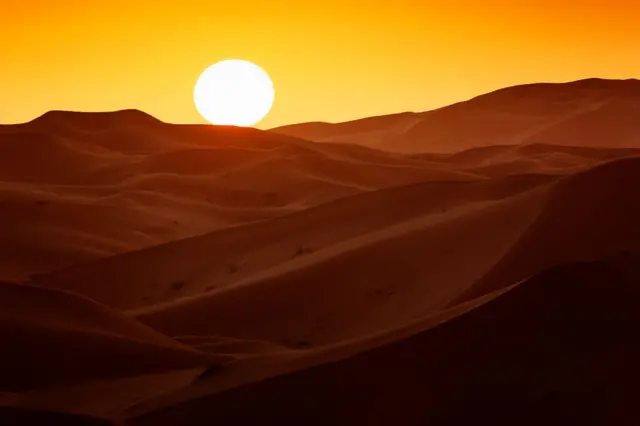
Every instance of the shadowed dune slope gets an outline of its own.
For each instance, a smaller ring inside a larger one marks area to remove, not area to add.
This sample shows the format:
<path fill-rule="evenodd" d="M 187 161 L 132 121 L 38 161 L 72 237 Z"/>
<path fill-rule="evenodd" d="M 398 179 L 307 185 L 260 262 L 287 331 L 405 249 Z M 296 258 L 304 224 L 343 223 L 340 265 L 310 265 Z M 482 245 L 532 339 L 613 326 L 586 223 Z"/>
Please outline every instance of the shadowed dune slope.
<path fill-rule="evenodd" d="M 636 256 L 620 256 L 610 260 L 556 267 L 525 281 L 493 300 L 435 327 L 406 338 L 342 360 L 210 395 L 201 389 L 198 397 L 182 399 L 178 393 L 171 404 L 167 399 L 144 414 L 138 413 L 129 422 L 136 425 L 206 425 L 219 423 L 237 425 L 263 422 L 276 424 L 347 425 L 359 424 L 384 425 L 399 422 L 405 425 L 455 425 L 477 422 L 498 425 L 580 424 L 585 425 L 617 424 L 635 425 L 640 417 L 632 397 L 639 375 L 637 364 L 640 348 L 633 332 L 640 324 L 640 317 L 636 308 L 640 281 L 640 262 Z"/>
<path fill-rule="evenodd" d="M 33 426 L 58 426 L 62 425 L 67 426 L 121 426 L 121 424 L 116 422 L 91 416 L 44 410 L 34 410 L 0 405 L 0 423 L 8 425 Z"/>
<path fill-rule="evenodd" d="M 343 123 L 303 123 L 271 129 L 275 132 L 321 142 L 349 142 L 391 151 L 406 152 L 456 152 L 472 148 L 494 145 L 515 145 L 539 143 L 579 146 L 604 147 L 612 146 L 640 148 L 640 80 L 612 80 L 590 79 L 567 83 L 554 84 L 542 83 L 511 87 L 477 97 L 473 99 L 436 110 L 420 113 L 409 113 L 369 118 Z"/>
<path fill-rule="evenodd" d="M 546 205 L 537 219 L 522 236 L 518 242 L 500 262 L 465 294 L 462 298 L 475 297 L 533 274 L 552 266 L 566 263 L 601 259 L 622 250 L 640 250 L 640 198 L 636 194 L 640 179 L 640 158 L 630 158 L 604 164 L 581 173 L 567 177 L 557 183 L 550 195 Z"/>
<path fill-rule="evenodd" d="M 0 285 L 0 334 L 3 344 L 0 368 L 0 391 L 13 391 L 64 384 L 99 378 L 115 377 L 190 367 L 214 365 L 225 360 L 200 353 L 88 299 L 70 293 L 24 285 L 4 284 Z"/>

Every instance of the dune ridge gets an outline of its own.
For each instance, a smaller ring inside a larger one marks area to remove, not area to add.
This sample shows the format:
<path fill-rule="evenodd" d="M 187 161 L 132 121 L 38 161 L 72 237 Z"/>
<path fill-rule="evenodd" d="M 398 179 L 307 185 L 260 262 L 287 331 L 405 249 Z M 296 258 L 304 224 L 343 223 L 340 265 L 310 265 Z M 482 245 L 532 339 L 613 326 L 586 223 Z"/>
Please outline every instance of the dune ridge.
<path fill-rule="evenodd" d="M 365 191 L 425 180 L 469 180 L 482 178 L 472 173 L 429 166 L 423 161 L 363 148 L 346 146 L 324 147 L 305 141 L 251 129 L 169 124 L 161 122 L 139 111 L 121 111 L 110 113 L 87 113 L 59 112 L 49 113 L 29 123 L 0 127 L 0 220 L 11 225 L 9 233 L 0 236 L 0 247 L 18 247 L 17 254 L 7 250 L 0 263 L 0 279 L 20 281 L 31 275 L 106 256 L 138 249 L 227 227 L 283 215 Z M 51 247 L 47 240 L 60 240 L 64 234 L 70 244 Z"/>
<path fill-rule="evenodd" d="M 431 111 L 390 115 L 363 119 L 342 123 L 302 123 L 271 129 L 277 133 L 322 142 L 348 142 L 390 151 L 409 153 L 434 152 L 451 153 L 491 145 L 521 145 L 541 143 L 576 146 L 640 148 L 638 136 L 640 109 L 640 81 L 634 79 L 624 80 L 586 79 L 568 83 L 539 83 L 505 88 L 462 102 Z"/>

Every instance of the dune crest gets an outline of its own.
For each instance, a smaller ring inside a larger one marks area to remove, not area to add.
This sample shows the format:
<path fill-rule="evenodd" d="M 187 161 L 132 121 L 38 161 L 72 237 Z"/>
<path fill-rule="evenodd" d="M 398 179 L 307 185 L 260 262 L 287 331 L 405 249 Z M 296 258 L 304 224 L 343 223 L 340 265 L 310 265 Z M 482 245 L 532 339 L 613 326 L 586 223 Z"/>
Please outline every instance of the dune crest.
<path fill-rule="evenodd" d="M 347 142 L 390 151 L 408 153 L 437 152 L 452 153 L 490 145 L 521 145 L 535 143 L 555 144 L 573 146 L 640 148 L 640 80 L 617 80 L 589 79 L 566 83 L 541 83 L 510 87 L 476 97 L 470 100 L 427 112 L 398 114 L 369 118 L 342 123 L 302 123 L 271 129 L 277 133 L 322 142 Z"/>

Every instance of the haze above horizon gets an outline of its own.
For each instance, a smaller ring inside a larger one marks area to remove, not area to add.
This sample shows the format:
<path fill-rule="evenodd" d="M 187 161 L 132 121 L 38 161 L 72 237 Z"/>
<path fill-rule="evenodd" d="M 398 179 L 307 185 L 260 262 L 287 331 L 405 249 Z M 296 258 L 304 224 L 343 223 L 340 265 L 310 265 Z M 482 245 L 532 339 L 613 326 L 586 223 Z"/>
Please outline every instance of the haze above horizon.
<path fill-rule="evenodd" d="M 640 59 L 635 52 L 640 38 L 634 22 L 640 11 L 637 2 L 618 0 L 576 1 L 524 0 L 516 4 L 502 0 L 446 2 L 435 0 L 397 0 L 392 6 L 380 1 L 323 2 L 321 7 L 284 1 L 266 2 L 251 0 L 246 4 L 206 4 L 193 0 L 182 1 L 179 8 L 158 2 L 114 0 L 108 6 L 72 0 L 63 0 L 54 5 L 36 0 L 26 0 L 5 6 L 0 31 L 4 65 L 0 70 L 0 94 L 11 101 L 0 104 L 0 123 L 26 122 L 49 110 L 103 111 L 138 108 L 164 121 L 179 123 L 204 123 L 193 104 L 192 94 L 196 79 L 207 66 L 226 58 L 242 58 L 262 66 L 274 80 L 276 100 L 271 114 L 257 126 L 265 128 L 306 121 L 340 122 L 364 117 L 406 111 L 424 111 L 460 101 L 503 87 L 536 82 L 561 82 L 593 77 L 623 79 L 640 77 Z"/>

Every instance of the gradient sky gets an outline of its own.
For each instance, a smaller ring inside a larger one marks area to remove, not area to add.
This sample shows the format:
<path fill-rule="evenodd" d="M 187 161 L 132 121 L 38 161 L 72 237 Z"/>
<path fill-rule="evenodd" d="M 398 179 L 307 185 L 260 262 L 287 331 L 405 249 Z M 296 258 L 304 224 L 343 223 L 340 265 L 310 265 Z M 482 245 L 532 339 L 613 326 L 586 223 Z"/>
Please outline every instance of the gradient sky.
<path fill-rule="evenodd" d="M 355 0 L 295 1 L 223 0 L 138 1 L 134 0 L 20 0 L 3 2 L 0 17 L 0 123 L 25 122 L 51 109 L 95 111 L 138 108 L 166 121 L 180 123 L 204 123 L 193 104 L 193 88 L 200 73 L 210 65 L 222 59 L 236 58 L 254 61 L 271 75 L 276 89 L 276 100 L 270 115 L 256 127 L 265 128 L 302 121 L 340 121 L 393 112 L 428 110 L 509 85 L 543 81 L 566 81 L 590 77 L 617 78 L 640 78 L 640 3 L 636 0 Z"/>

